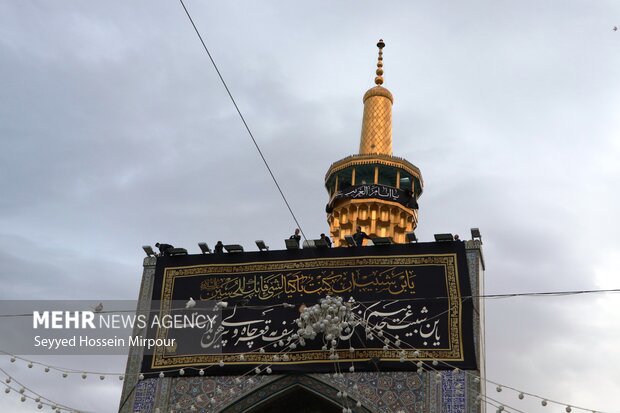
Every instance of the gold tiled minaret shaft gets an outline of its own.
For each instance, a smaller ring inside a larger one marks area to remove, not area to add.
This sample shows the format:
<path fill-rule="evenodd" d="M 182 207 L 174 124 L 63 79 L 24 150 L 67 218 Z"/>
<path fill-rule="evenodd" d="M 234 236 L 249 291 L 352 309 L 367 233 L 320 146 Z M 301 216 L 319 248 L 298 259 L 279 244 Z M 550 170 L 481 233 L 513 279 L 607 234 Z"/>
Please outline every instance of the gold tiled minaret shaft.
<path fill-rule="evenodd" d="M 343 246 L 345 237 L 354 234 L 358 226 L 371 237 L 390 237 L 396 243 L 406 243 L 406 234 L 415 230 L 418 220 L 417 198 L 422 194 L 423 184 L 419 168 L 402 158 L 392 156 L 392 111 L 393 97 L 389 90 L 383 87 L 383 50 L 385 43 L 381 39 L 378 44 L 379 54 L 376 72 L 375 85 L 366 92 L 363 99 L 364 108 L 359 150 L 359 154 L 349 156 L 332 164 L 325 177 L 325 185 L 330 197 L 326 210 L 331 235 L 335 246 Z"/>
<path fill-rule="evenodd" d="M 392 155 L 392 111 L 393 97 L 389 90 L 381 86 L 383 83 L 383 63 L 382 50 L 385 44 L 381 39 L 377 45 L 379 48 L 379 54 L 376 72 L 377 76 L 375 79 L 376 86 L 368 90 L 363 98 L 364 108 L 359 154 L 381 154 Z"/>

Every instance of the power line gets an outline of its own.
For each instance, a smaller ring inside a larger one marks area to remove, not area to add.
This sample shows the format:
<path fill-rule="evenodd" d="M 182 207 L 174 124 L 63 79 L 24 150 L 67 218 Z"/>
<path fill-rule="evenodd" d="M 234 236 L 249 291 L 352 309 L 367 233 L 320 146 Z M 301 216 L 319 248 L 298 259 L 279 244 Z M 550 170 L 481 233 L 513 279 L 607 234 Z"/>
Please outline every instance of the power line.
<path fill-rule="evenodd" d="M 222 75 L 203 39 L 183 1 L 184 0 L 179 0 L 200 41 L 220 79 L 224 87 L 243 123 L 251 139 L 266 167 L 282 198 L 297 226 L 300 230 L 304 239 L 307 239 L 300 224 L 299 223 L 292 209 L 279 184 L 267 161 L 260 148 L 249 127 L 237 104 Z"/>
<path fill-rule="evenodd" d="M 604 293 L 616 293 L 620 292 L 620 288 L 616 289 L 605 289 L 583 290 L 558 291 L 544 292 L 534 292 L 516 293 L 494 294 L 490 294 L 475 296 L 471 296 L 471 298 L 478 298 L 491 299 L 500 298 L 523 297 L 550 296 L 564 296 L 585 294 Z"/>
<path fill-rule="evenodd" d="M 503 388 L 512 390 L 518 394 L 518 398 L 522 399 L 527 396 L 540 400 L 544 407 L 548 402 L 559 405 L 566 406 L 567 411 L 574 409 L 589 411 L 594 411 L 594 410 L 545 398 L 537 394 L 519 390 L 513 387 L 504 385 L 488 379 L 478 373 L 465 370 L 461 370 L 454 365 L 446 361 L 441 360 L 420 358 L 419 350 L 428 350 L 414 347 L 410 343 L 404 342 L 405 347 L 401 346 L 401 342 L 398 337 L 388 331 L 384 331 L 379 322 L 371 324 L 369 320 L 355 315 L 354 311 L 350 310 L 354 324 L 349 324 L 360 341 L 364 341 L 359 334 L 358 325 L 366 329 L 371 328 L 371 334 L 376 332 L 378 337 L 382 338 L 384 346 L 384 351 L 391 350 L 400 350 L 401 362 L 415 363 L 417 365 L 419 374 L 423 370 L 428 372 L 429 374 L 435 372 L 436 378 L 441 379 L 443 373 L 439 368 L 434 367 L 440 364 L 453 370 L 451 374 L 462 372 L 477 383 L 483 381 L 487 384 L 492 384 L 497 386 L 497 392 L 501 392 Z M 288 355 L 288 353 L 295 349 L 290 343 L 286 348 L 283 344 L 279 344 L 282 348 L 276 350 L 278 346 L 275 342 L 271 342 L 259 348 L 250 349 L 249 353 L 257 352 L 262 353 L 263 349 L 273 346 L 276 353 L 273 356 L 273 361 L 278 362 L 281 354 Z M 523 413 L 525 412 L 502 402 L 480 392 L 480 390 L 472 389 L 479 393 L 480 400 L 490 404 L 495 407 L 503 406 L 516 413 Z M 274 364 L 269 361 L 263 362 L 259 361 L 256 363 L 249 363 L 260 365 L 258 367 L 248 370 L 239 377 L 251 376 L 253 371 L 258 375 L 262 373 L 271 374 L 271 368 Z M 341 362 L 345 365 L 349 363 L 354 366 L 353 361 L 346 360 L 338 361 L 334 357 L 334 363 L 335 373 L 341 374 Z M 157 376 L 161 378 L 172 373 L 177 373 L 184 376 L 183 369 L 165 370 L 161 370 Z M 620 290 L 587 290 L 583 291 L 572 291 L 568 293 L 614 292 L 620 292 Z M 157 372 L 150 372 L 146 373 L 140 373 L 138 380 L 143 380 L 147 374 L 151 374 L 152 379 Z M 381 359 L 375 360 L 374 358 L 369 360 L 375 365 L 378 372 L 380 370 L 377 364 Z M 406 351 L 415 350 L 413 357 L 407 356 Z M 189 366 L 188 370 L 196 370 L 200 367 L 194 366 Z M 296 345 L 301 343 L 299 338 L 292 342 Z M 199 371 L 217 365 L 212 363 Z M 349 335 L 349 349 L 352 348 Z M 390 317 L 380 317 L 382 321 Z M 344 404 L 348 403 L 348 399 L 344 398 Z M 19 357 L 13 356 L 12 362 Z M 223 361 L 220 361 L 220 367 L 223 367 Z M 261 366 L 268 366 L 261 370 Z M 8 374 L 1 369 L 0 370 L 8 376 Z M 19 358 L 24 361 L 28 361 L 27 359 Z M 322 349 L 327 352 L 327 347 Z M 386 355 L 385 361 L 389 361 Z M 348 387 L 351 384 L 343 384 Z M 560 292 L 563 296 L 565 292 Z M 337 351 L 342 351 L 345 349 L 340 349 Z M 270 350 L 270 355 L 274 352 Z M 134 386 L 132 392 L 137 387 Z M 457 386 L 456 391 L 460 391 Z M 339 341 L 342 337 L 338 336 Z M 213 395 L 217 394 L 214 390 Z M 0 350 L 4 354 L 8 354 Z M 197 397 L 197 401 L 201 402 Z M 36 362 L 29 362 L 33 364 Z"/>
<path fill-rule="evenodd" d="M 620 288 L 616 289 L 575 290 L 560 291 L 538 292 L 510 293 L 478 295 L 460 296 L 460 300 L 475 299 L 500 299 L 522 297 L 556 297 L 591 294 L 614 293 L 620 293 Z M 437 296 L 433 297 L 413 297 L 401 299 L 390 299 L 389 302 L 410 301 L 419 301 L 444 300 L 454 298 L 446 296 Z M 294 307 L 294 304 L 283 302 L 283 303 L 268 305 L 237 305 L 235 307 L 261 310 L 262 309 L 278 307 Z M 128 309 L 126 310 L 110 310 L 97 312 L 99 314 L 130 313 L 135 313 L 136 309 Z M 18 314 L 0 314 L 0 318 L 19 317 L 32 317 L 33 313 L 22 313 Z M 363 304 L 373 304 L 384 300 L 374 300 L 372 301 L 356 301 Z M 159 308 L 148 312 L 160 312 Z M 171 310 L 182 310 L 185 308 L 173 308 Z"/>

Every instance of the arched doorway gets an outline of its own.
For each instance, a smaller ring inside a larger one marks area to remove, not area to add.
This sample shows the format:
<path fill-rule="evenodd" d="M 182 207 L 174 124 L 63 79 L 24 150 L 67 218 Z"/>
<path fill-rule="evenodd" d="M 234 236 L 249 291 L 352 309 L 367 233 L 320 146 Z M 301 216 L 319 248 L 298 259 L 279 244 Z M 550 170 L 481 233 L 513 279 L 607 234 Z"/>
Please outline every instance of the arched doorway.
<path fill-rule="evenodd" d="M 364 405 L 356 407 L 357 400 L 349 396 L 345 399 L 336 396 L 339 389 L 315 376 L 290 374 L 283 375 L 256 388 L 218 410 L 219 413 L 279 413 L 284 412 L 307 413 L 341 413 L 344 405 L 353 408 L 359 413 L 371 413 L 373 410 Z"/>
<path fill-rule="evenodd" d="M 279 413 L 286 411 L 301 413 L 341 413 L 343 407 L 331 401 L 300 385 L 293 385 L 280 393 L 272 396 L 268 399 L 245 412 L 250 413 Z"/>

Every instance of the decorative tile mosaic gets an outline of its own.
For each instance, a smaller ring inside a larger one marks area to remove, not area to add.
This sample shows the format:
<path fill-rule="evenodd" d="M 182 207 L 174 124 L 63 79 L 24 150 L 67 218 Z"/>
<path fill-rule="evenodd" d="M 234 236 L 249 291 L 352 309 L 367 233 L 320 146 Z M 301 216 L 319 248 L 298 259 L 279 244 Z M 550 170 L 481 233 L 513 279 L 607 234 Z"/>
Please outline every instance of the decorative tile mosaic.
<path fill-rule="evenodd" d="M 330 374 L 257 376 L 240 378 L 236 376 L 147 379 L 137 383 L 133 412 L 153 412 L 156 406 L 163 411 L 172 411 L 176 413 L 195 412 L 207 413 L 211 412 L 232 413 L 239 413 L 293 386 L 299 385 L 321 395 L 337 404 L 344 403 L 337 395 L 338 391 L 346 391 L 348 395 L 348 405 L 353 407 L 358 400 L 362 403 L 362 407 L 352 409 L 357 413 L 392 413 L 400 410 L 410 413 L 474 413 L 480 410 L 474 403 L 477 385 L 471 380 L 467 380 L 467 372 L 443 372 L 440 379 L 435 379 L 435 374 L 426 372 L 421 375 L 411 372 L 367 372 L 342 374 L 342 376 Z"/>
<path fill-rule="evenodd" d="M 466 386 L 465 373 L 461 371 L 458 372 L 449 372 L 442 375 L 441 385 L 442 401 L 441 399 L 442 407 L 442 413 L 466 413 Z"/>
<path fill-rule="evenodd" d="M 372 412 L 394 412 L 400 410 L 408 412 L 423 412 L 426 405 L 426 396 L 424 387 L 424 377 L 414 372 L 361 372 L 363 373 L 344 374 L 342 379 L 329 374 L 315 375 L 318 379 L 329 383 L 336 388 L 344 387 L 353 399 L 358 400 Z"/>
<path fill-rule="evenodd" d="M 219 411 L 231 405 L 234 405 L 236 400 L 242 398 L 249 393 L 264 386 L 275 379 L 276 376 L 254 376 L 240 378 L 236 376 L 202 377 L 172 378 L 169 399 L 169 406 L 177 412 L 191 411 L 192 406 L 196 409 L 195 411 L 204 413 L 209 412 Z"/>
<path fill-rule="evenodd" d="M 140 381 L 136 384 L 135 395 L 135 400 L 133 406 L 133 412 L 149 412 L 153 411 L 153 407 L 154 405 L 157 392 L 158 383 L 158 379 L 148 379 Z"/>

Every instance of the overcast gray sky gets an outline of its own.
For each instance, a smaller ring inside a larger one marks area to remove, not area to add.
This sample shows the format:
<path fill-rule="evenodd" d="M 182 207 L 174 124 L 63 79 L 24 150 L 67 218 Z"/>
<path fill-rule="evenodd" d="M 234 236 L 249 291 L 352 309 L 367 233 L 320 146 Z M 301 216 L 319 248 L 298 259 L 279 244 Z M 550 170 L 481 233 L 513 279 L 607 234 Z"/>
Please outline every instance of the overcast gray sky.
<path fill-rule="evenodd" d="M 419 238 L 430 241 L 436 232 L 468 234 L 470 226 L 482 229 L 488 294 L 522 292 L 619 288 L 620 134 L 620 30 L 620 2 L 613 0 L 471 0 L 370 2 L 204 1 L 188 0 L 188 7 L 308 237 L 326 232 L 324 174 L 332 162 L 358 151 L 363 93 L 373 84 L 377 39 L 384 38 L 385 85 L 394 95 L 394 152 L 420 167 L 426 184 L 420 202 Z M 178 1 L 0 1 L 0 271 L 1 299 L 136 299 L 141 277 L 142 245 L 163 241 L 197 252 L 197 241 L 241 243 L 251 250 L 255 239 L 265 239 L 272 248 L 281 248 L 295 226 Z M 620 294 L 487 300 L 487 378 L 545 397 L 599 411 L 620 412 L 617 402 L 620 379 Z M 116 412 L 121 382 L 51 376 L 0 357 L 0 366 L 45 396 L 83 410 Z M 124 371 L 124 358 L 64 358 L 44 361 L 83 370 Z M 491 395 L 527 412 L 564 411 L 517 398 L 514 392 L 495 393 Z M 32 412 L 32 403 L 21 404 L 14 393 L 0 396 L 0 411 Z"/>

